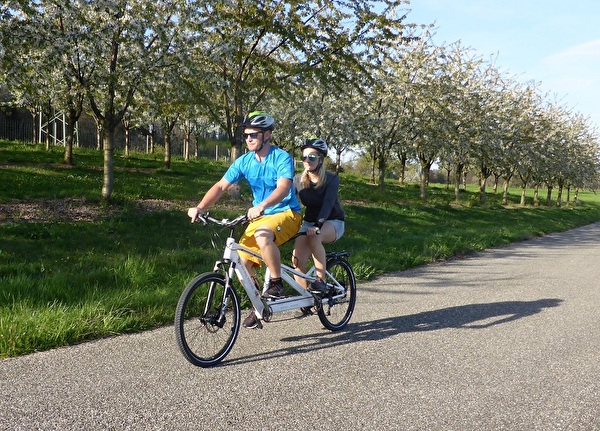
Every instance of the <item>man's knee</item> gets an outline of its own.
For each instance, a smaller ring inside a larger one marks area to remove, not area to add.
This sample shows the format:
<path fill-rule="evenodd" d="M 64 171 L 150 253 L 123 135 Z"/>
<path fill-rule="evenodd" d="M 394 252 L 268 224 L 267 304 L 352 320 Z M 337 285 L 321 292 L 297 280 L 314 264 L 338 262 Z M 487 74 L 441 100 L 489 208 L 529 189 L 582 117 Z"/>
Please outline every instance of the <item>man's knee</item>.
<path fill-rule="evenodd" d="M 258 246 L 261 247 L 270 243 L 274 241 L 274 234 L 269 228 L 265 227 L 263 228 L 259 228 L 255 231 L 254 236 Z"/>

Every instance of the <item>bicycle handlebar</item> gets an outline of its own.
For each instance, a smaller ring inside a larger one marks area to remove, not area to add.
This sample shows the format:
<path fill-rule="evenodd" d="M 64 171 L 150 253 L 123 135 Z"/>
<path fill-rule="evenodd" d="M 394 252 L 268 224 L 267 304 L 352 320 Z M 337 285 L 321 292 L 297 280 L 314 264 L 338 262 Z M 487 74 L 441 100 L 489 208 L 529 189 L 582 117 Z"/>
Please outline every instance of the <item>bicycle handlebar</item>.
<path fill-rule="evenodd" d="M 240 224 L 246 223 L 248 220 L 247 214 L 243 214 L 237 217 L 232 220 L 227 219 L 227 218 L 219 220 L 211 217 L 209 213 L 199 214 L 196 219 L 206 225 L 210 222 L 217 225 L 226 227 L 231 228 L 236 226 Z M 287 241 L 295 238 L 299 236 L 306 235 L 306 232 L 299 232 Z M 316 235 L 320 235 L 320 228 L 317 227 Z"/>
<path fill-rule="evenodd" d="M 199 221 L 206 225 L 210 222 L 218 225 L 230 228 L 248 221 L 247 214 L 240 215 L 232 220 L 227 219 L 227 218 L 219 220 L 211 217 L 209 213 L 203 214 L 198 214 L 197 219 Z"/>

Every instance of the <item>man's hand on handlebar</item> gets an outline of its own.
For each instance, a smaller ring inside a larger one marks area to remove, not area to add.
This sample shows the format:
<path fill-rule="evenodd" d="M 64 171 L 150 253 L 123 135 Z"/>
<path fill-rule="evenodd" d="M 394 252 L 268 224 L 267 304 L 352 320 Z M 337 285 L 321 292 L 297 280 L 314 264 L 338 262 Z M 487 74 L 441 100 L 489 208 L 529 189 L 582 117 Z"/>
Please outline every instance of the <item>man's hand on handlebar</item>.
<path fill-rule="evenodd" d="M 264 214 L 264 210 L 262 207 L 258 206 L 254 206 L 249 209 L 247 213 L 247 216 L 249 220 L 253 220 L 258 218 L 262 216 Z"/>
<path fill-rule="evenodd" d="M 192 224 L 193 223 L 199 220 L 199 219 L 203 214 L 203 210 L 202 212 L 198 207 L 188 208 L 188 215 L 191 219 Z"/>

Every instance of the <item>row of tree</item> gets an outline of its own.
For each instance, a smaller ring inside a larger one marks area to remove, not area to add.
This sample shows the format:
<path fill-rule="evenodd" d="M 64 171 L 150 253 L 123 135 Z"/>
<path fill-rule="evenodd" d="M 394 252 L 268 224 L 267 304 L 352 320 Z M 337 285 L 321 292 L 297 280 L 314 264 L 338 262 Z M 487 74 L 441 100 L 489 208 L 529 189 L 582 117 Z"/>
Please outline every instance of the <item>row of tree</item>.
<path fill-rule="evenodd" d="M 435 163 L 455 174 L 457 195 L 459 180 L 465 169 L 478 170 L 484 198 L 486 181 L 491 175 L 509 182 L 514 176 L 525 187 L 581 187 L 599 171 L 597 138 L 587 119 L 541 94 L 536 83 L 521 84 L 458 43 L 439 47 L 431 43 L 428 26 L 407 23 L 406 0 L 334 1 L 167 0 L 153 3 L 146 0 L 77 0 L 66 2 L 18 0 L 0 5 L 0 78 L 13 94 L 15 103 L 29 108 L 34 115 L 41 106 L 51 105 L 63 110 L 71 128 L 84 111 L 92 114 L 103 134 L 104 166 L 103 198 L 110 199 L 113 187 L 113 160 L 115 129 L 120 123 L 129 128 L 158 123 L 164 134 L 165 164 L 169 168 L 172 131 L 178 128 L 184 137 L 185 157 L 195 132 L 212 127 L 225 131 L 232 145 L 232 158 L 240 154 L 242 142 L 238 125 L 247 111 L 266 108 L 277 119 L 277 144 L 290 149 L 306 136 L 318 135 L 326 139 L 334 151 L 338 168 L 344 153 L 352 149 L 369 155 L 381 189 L 389 162 L 397 158 L 403 164 L 416 161 L 421 167 L 422 199 L 426 198 L 428 172 Z M 72 163 L 72 141 L 66 138 L 65 163 Z"/>

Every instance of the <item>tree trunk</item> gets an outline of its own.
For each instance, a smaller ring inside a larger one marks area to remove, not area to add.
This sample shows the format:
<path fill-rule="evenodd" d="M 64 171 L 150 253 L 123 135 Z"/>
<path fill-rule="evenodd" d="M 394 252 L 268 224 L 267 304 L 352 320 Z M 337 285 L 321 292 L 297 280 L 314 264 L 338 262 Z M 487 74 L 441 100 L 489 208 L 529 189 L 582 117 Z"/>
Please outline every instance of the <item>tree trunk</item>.
<path fill-rule="evenodd" d="M 239 86 L 237 84 L 234 97 L 233 118 L 232 117 L 231 112 L 228 108 L 226 115 L 228 123 L 229 133 L 231 133 L 230 138 L 232 146 L 231 149 L 231 161 L 233 161 L 240 157 L 243 153 L 242 149 L 245 142 L 243 138 L 243 130 L 239 125 L 243 122 L 244 118 L 243 113 L 242 96 L 239 90 Z M 230 106 L 228 99 L 227 92 L 223 92 L 224 102 L 224 106 Z"/>
<path fill-rule="evenodd" d="M 431 164 L 426 162 L 422 162 L 421 164 L 420 189 L 420 197 L 422 202 L 426 202 L 427 200 L 428 179 L 430 171 Z"/>
<path fill-rule="evenodd" d="M 171 159 L 172 135 L 175 126 L 178 120 L 178 115 L 172 118 L 165 118 L 163 124 L 164 148 L 164 163 L 163 165 L 165 169 L 170 169 Z"/>
<path fill-rule="evenodd" d="M 508 202 L 508 198 L 510 182 L 512 175 L 508 175 L 504 177 L 503 191 L 502 204 L 507 206 Z"/>
<path fill-rule="evenodd" d="M 454 193 L 455 201 L 458 202 L 460 201 L 460 188 L 462 176 L 462 172 L 461 171 L 457 169 L 455 173 L 454 180 Z"/>
<path fill-rule="evenodd" d="M 526 203 L 526 189 L 529 182 L 530 175 L 528 174 L 524 174 L 520 172 L 518 172 L 518 176 L 521 181 L 521 188 L 522 188 L 520 205 L 525 207 Z"/>
<path fill-rule="evenodd" d="M 189 161 L 189 155 L 190 139 L 190 135 L 187 133 L 186 132 L 184 136 L 183 149 L 183 157 L 185 162 Z"/>
<path fill-rule="evenodd" d="M 66 110 L 65 123 L 66 121 L 65 130 L 65 146 L 64 163 L 71 166 L 73 165 L 73 147 L 75 136 L 76 125 L 83 110 L 83 95 L 77 95 L 73 96 L 69 95 L 67 98 L 67 103 L 68 107 Z"/>
<path fill-rule="evenodd" d="M 101 150 L 103 145 L 103 141 L 105 138 L 103 135 L 103 126 L 101 122 L 97 120 L 96 121 L 97 128 L 96 132 L 97 150 L 99 151 Z"/>
<path fill-rule="evenodd" d="M 422 202 L 427 202 L 427 190 L 429 182 L 429 178 L 430 170 L 434 160 L 425 153 L 420 151 L 418 154 L 418 157 L 421 169 L 420 178 L 420 197 Z"/>
<path fill-rule="evenodd" d="M 199 155 L 199 149 L 200 143 L 202 138 L 196 133 L 194 141 L 194 155 L 195 159 L 198 159 Z"/>
<path fill-rule="evenodd" d="M 404 185 L 405 184 L 406 170 L 406 161 L 407 163 L 406 157 L 403 156 L 401 159 L 401 170 L 399 179 L 399 183 L 400 185 Z"/>
<path fill-rule="evenodd" d="M 464 175 L 463 174 L 464 165 L 461 163 L 456 164 L 455 172 L 454 191 L 455 201 L 459 203 L 460 197 L 460 186 Z"/>
<path fill-rule="evenodd" d="M 479 171 L 479 183 L 480 197 L 480 201 L 481 203 L 485 203 L 487 198 L 486 193 L 486 184 L 487 180 L 491 174 L 491 170 L 482 163 L 481 167 Z"/>
<path fill-rule="evenodd" d="M 69 121 L 66 126 L 65 147 L 64 156 L 63 160 L 64 164 L 71 166 L 73 165 L 73 146 L 74 138 L 75 124 Z"/>
<path fill-rule="evenodd" d="M 231 159 L 232 161 L 235 160 L 240 157 L 242 153 L 241 148 L 241 146 L 234 144 L 231 148 Z"/>
<path fill-rule="evenodd" d="M 36 120 L 38 116 L 38 114 L 40 115 L 42 114 L 38 112 L 38 110 L 34 108 L 34 109 L 30 110 L 30 113 L 32 117 L 32 141 L 33 145 L 38 144 L 38 128 L 37 124 L 38 122 Z"/>
<path fill-rule="evenodd" d="M 446 177 L 446 191 L 449 191 L 451 182 L 451 175 L 452 171 L 450 169 L 446 169 L 447 172 Z"/>
<path fill-rule="evenodd" d="M 126 124 L 124 121 L 125 140 L 124 155 L 127 159 L 128 158 L 130 154 L 130 129 L 128 121 Z"/>
<path fill-rule="evenodd" d="M 378 162 L 378 168 L 379 172 L 378 179 L 378 190 L 383 191 L 385 186 L 385 182 L 386 162 L 385 157 L 381 156 L 380 155 Z"/>
<path fill-rule="evenodd" d="M 547 188 L 547 195 L 546 204 L 549 208 L 551 206 L 552 196 L 553 186 L 551 185 L 550 184 Z"/>
<path fill-rule="evenodd" d="M 479 179 L 480 203 L 485 203 L 486 201 L 486 185 L 487 177 L 486 177 L 482 174 Z"/>
<path fill-rule="evenodd" d="M 52 111 L 50 107 L 50 106 L 49 102 L 46 108 L 48 110 L 42 110 L 42 121 L 44 113 L 48 119 L 48 122 L 46 127 L 45 140 L 45 146 L 47 151 L 49 151 L 51 146 L 50 141 L 50 135 L 49 131 L 50 123 L 50 119 L 52 115 Z"/>
<path fill-rule="evenodd" d="M 104 147 L 104 170 L 103 177 L 102 198 L 106 201 L 110 200 L 113 190 L 114 166 L 114 130 L 110 130 L 107 128 L 105 132 L 103 141 Z"/>
<path fill-rule="evenodd" d="M 500 175 L 496 174 L 494 174 L 493 192 L 495 194 L 497 194 L 498 190 L 498 186 L 500 177 Z"/>
<path fill-rule="evenodd" d="M 373 152 L 371 163 L 371 183 L 374 184 L 375 184 L 375 180 L 376 162 L 377 162 L 375 154 Z"/>
<path fill-rule="evenodd" d="M 190 121 L 185 121 L 182 126 L 183 126 L 184 135 L 183 146 L 183 157 L 186 162 L 189 161 L 190 144 L 191 140 L 192 130 L 192 126 Z"/>
<path fill-rule="evenodd" d="M 163 167 L 166 169 L 170 169 L 171 155 L 171 131 L 167 129 L 166 128 L 164 135 L 164 160 Z"/>
<path fill-rule="evenodd" d="M 556 204 L 557 207 L 561 207 L 562 203 L 562 200 L 563 186 L 559 184 L 558 191 L 557 195 Z"/>

